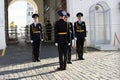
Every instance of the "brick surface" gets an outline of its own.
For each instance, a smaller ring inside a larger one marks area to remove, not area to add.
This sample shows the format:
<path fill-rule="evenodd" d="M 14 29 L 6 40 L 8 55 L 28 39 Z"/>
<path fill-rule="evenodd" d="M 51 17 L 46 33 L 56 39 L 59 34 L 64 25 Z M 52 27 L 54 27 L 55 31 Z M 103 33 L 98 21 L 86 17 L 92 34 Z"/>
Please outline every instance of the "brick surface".
<path fill-rule="evenodd" d="M 23 63 L 22 61 L 18 62 L 17 61 L 18 58 L 16 57 L 14 57 L 14 61 L 13 59 L 13 55 L 18 56 L 18 55 L 22 55 L 17 52 L 16 53 L 16 54 L 6 54 L 4 57 L 0 57 L 0 76 L 0 80 L 120 80 L 120 52 L 118 51 L 88 51 L 88 53 L 85 53 L 84 56 L 85 60 L 81 61 L 82 60 L 76 60 L 76 56 L 74 53 L 72 56 L 72 64 L 67 64 L 67 69 L 62 71 L 58 71 L 56 70 L 59 65 L 58 60 L 58 56 L 57 56 L 46 58 L 41 59 L 41 62 L 31 62 L 31 55 L 28 56 L 27 54 L 23 55 L 29 57 L 27 60 L 23 58 Z M 5 63 L 1 62 L 2 61 L 6 62 Z M 8 60 L 7 62 L 4 60 Z M 11 55 L 12 55 L 12 59 L 11 56 Z M 12 60 L 12 61 L 8 61 L 11 60 Z M 48 54 L 50 54 L 49 52 Z"/>

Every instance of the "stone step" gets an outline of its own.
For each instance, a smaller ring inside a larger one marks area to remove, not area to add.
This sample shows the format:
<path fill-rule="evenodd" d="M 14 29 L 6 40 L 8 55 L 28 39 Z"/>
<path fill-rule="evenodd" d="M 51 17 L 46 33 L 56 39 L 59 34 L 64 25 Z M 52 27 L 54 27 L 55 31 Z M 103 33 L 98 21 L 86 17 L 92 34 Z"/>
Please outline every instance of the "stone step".
<path fill-rule="evenodd" d="M 118 47 L 110 45 L 111 44 L 99 44 L 101 45 L 96 45 L 95 48 L 99 50 L 118 50 Z"/>

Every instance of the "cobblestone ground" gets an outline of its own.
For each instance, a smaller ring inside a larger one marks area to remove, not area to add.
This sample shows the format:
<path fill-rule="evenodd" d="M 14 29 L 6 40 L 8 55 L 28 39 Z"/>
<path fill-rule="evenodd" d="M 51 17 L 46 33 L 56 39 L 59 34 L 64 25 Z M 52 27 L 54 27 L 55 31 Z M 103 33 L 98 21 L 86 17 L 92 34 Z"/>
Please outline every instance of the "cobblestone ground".
<path fill-rule="evenodd" d="M 59 65 L 57 56 L 45 57 L 41 59 L 41 62 L 31 62 L 31 56 L 28 50 L 27 51 L 23 50 L 24 51 L 18 51 L 21 49 L 19 49 L 15 52 L 16 51 L 10 52 L 10 49 L 12 48 L 8 48 L 8 49 L 5 56 L 4 57 L 0 57 L 0 80 L 120 80 L 120 52 L 118 51 L 89 51 L 86 53 L 84 55 L 85 60 L 81 61 L 82 60 L 76 60 L 76 56 L 74 53 L 72 56 L 72 64 L 68 64 L 67 67 L 67 69 L 62 71 L 58 71 L 56 70 Z M 42 55 L 49 55 L 53 53 L 57 53 L 56 50 L 57 52 L 56 48 L 51 47 L 50 46 L 48 51 L 46 51 L 45 47 L 43 50 L 45 50 L 46 52 L 47 53 Z M 50 52 L 50 51 L 54 51 L 51 53 Z M 13 46 L 12 49 L 14 48 Z M 26 49 L 25 47 L 24 49 Z M 52 48 L 54 49 L 51 49 Z M 26 57 L 27 56 L 29 57 Z"/>

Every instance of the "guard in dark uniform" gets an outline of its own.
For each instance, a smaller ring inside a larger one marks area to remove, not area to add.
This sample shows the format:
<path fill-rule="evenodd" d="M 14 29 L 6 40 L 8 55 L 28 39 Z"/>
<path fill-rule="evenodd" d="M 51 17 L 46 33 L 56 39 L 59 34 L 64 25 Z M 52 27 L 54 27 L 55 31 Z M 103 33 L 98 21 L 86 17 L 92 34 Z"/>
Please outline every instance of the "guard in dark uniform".
<path fill-rule="evenodd" d="M 68 23 L 64 21 L 64 18 L 66 14 L 66 12 L 62 10 L 60 10 L 58 11 L 59 19 L 60 20 L 56 21 L 55 26 L 55 45 L 58 46 L 59 57 L 59 61 L 60 67 L 58 67 L 58 70 L 65 70 L 66 69 L 67 61 L 67 53 L 68 45 L 70 45 L 70 34 L 67 24 Z"/>
<path fill-rule="evenodd" d="M 80 19 L 83 17 L 83 13 L 79 12 L 80 13 L 76 13 L 78 14 L 76 15 L 78 19 L 79 20 L 74 23 L 75 37 L 76 41 L 77 39 L 76 44 L 76 49 L 78 50 L 76 50 L 78 54 L 78 60 L 84 60 L 83 55 L 83 51 L 84 43 L 86 35 L 86 26 L 85 22 Z"/>
<path fill-rule="evenodd" d="M 70 15 L 68 12 L 64 19 L 67 23 L 68 28 L 69 26 L 70 36 L 70 43 L 71 43 L 68 47 L 68 59 L 67 63 L 70 64 L 72 64 L 71 57 L 71 51 L 72 45 L 72 41 L 74 38 L 74 30 L 73 26 L 71 22 L 68 22 L 68 17 L 69 19 Z"/>
<path fill-rule="evenodd" d="M 32 46 L 32 58 L 33 62 L 38 61 L 39 62 L 40 61 L 39 58 L 39 50 L 41 42 L 42 41 L 43 41 L 42 27 L 40 23 L 38 23 L 38 19 L 39 15 L 37 14 L 33 14 L 32 17 L 34 21 L 35 22 L 31 24 L 30 27 L 30 35 Z"/>
<path fill-rule="evenodd" d="M 51 26 L 50 20 L 47 20 L 46 31 L 47 35 L 47 39 L 50 40 L 51 40 L 52 28 L 52 24 Z"/>

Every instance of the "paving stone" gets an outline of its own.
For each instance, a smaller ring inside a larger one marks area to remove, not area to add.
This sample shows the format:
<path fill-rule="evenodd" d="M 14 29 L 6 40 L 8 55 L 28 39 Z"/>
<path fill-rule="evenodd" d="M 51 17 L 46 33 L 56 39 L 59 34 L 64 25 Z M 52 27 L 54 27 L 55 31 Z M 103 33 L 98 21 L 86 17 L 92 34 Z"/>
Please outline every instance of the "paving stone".
<path fill-rule="evenodd" d="M 20 54 L 20 53 L 16 51 L 10 54 L 9 55 L 7 51 L 7 55 L 1 58 L 0 59 L 0 80 L 120 80 L 120 52 L 118 51 L 91 51 L 84 55 L 85 60 L 81 61 L 82 60 L 76 60 L 76 55 L 74 52 L 72 55 L 72 64 L 67 64 L 67 69 L 62 71 L 58 71 L 56 70 L 59 65 L 58 61 L 57 50 L 54 51 L 54 56 L 50 51 L 49 53 L 45 53 L 45 56 L 47 56 L 47 58 L 43 58 L 42 57 L 41 62 L 31 62 L 31 57 L 30 53 L 28 52 L 27 51 L 28 49 L 26 49 L 26 52 L 24 55 L 25 56 L 28 58 L 29 58 L 30 61 L 26 61 L 25 57 L 22 57 L 23 54 Z M 23 60 L 23 62 L 18 60 L 18 55 L 20 56 L 21 60 Z M 57 48 L 53 48 L 53 50 L 55 49 Z M 51 53 L 52 55 L 52 56 L 50 55 Z M 46 47 L 47 48 L 50 46 Z M 22 50 L 21 52 L 23 53 Z M 28 48 L 30 49 L 32 48 Z M 42 55 L 44 55 L 43 53 Z M 47 54 L 49 55 L 46 55 Z M 52 57 L 49 57 L 50 56 Z"/>

